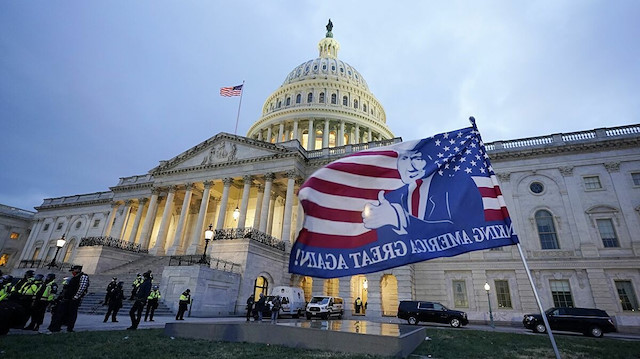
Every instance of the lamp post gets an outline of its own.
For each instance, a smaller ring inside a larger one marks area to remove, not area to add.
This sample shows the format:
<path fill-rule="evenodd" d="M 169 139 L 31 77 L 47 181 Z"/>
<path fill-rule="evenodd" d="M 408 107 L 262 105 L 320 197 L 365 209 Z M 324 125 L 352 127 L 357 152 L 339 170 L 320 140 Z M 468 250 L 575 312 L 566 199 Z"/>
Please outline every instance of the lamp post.
<path fill-rule="evenodd" d="M 65 235 L 63 234 L 61 238 L 57 240 L 56 245 L 56 251 L 54 257 L 53 257 L 51 262 L 48 265 L 48 269 L 51 269 L 51 267 L 57 267 L 56 260 L 58 254 L 61 248 L 66 244 Z"/>
<path fill-rule="evenodd" d="M 201 258 L 198 263 L 205 264 L 209 264 L 209 262 L 207 258 L 207 249 L 209 241 L 213 239 L 213 235 L 214 233 L 212 229 L 212 224 L 210 224 L 208 229 L 204 231 L 205 236 L 204 241 L 205 239 L 205 244 L 204 251 Z"/>
<path fill-rule="evenodd" d="M 239 217 L 240 213 L 238 206 L 236 206 L 236 208 L 234 210 L 232 215 L 234 220 L 237 221 Z"/>
<path fill-rule="evenodd" d="M 489 310 L 490 318 L 490 326 L 493 328 L 495 328 L 493 316 L 492 312 L 491 303 L 489 292 L 490 290 L 490 284 L 489 286 L 488 282 L 485 282 L 484 288 L 487 293 Z"/>

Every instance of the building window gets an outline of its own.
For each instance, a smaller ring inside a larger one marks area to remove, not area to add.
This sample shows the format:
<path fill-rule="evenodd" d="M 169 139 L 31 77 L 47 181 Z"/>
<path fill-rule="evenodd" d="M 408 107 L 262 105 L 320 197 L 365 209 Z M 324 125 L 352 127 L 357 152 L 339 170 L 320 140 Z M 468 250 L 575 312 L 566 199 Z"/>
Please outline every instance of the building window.
<path fill-rule="evenodd" d="M 601 189 L 602 187 L 599 177 L 600 176 L 588 176 L 583 178 L 586 190 L 594 190 Z"/>
<path fill-rule="evenodd" d="M 554 307 L 574 307 L 570 287 L 569 280 L 551 280 L 550 284 Z"/>
<path fill-rule="evenodd" d="M 640 310 L 635 292 L 632 285 L 631 281 L 615 281 L 615 284 L 623 311 L 636 311 Z"/>
<path fill-rule="evenodd" d="M 260 294 L 268 295 L 268 282 L 266 278 L 262 276 L 260 276 L 255 280 L 254 291 L 254 298 L 259 299 Z"/>
<path fill-rule="evenodd" d="M 346 106 L 348 105 L 348 100 L 347 96 L 343 96 L 343 105 Z"/>
<path fill-rule="evenodd" d="M 493 283 L 495 283 L 495 287 L 497 299 L 498 307 L 501 308 L 512 308 L 512 304 L 510 294 L 508 280 L 497 280 Z"/>
<path fill-rule="evenodd" d="M 43 231 L 48 231 L 50 225 L 48 224 L 50 223 L 46 223 L 44 226 Z"/>
<path fill-rule="evenodd" d="M 367 105 L 365 104 L 363 104 L 363 110 L 366 114 L 367 110 Z"/>
<path fill-rule="evenodd" d="M 556 231 L 554 223 L 553 218 L 550 212 L 545 210 L 540 210 L 536 212 L 535 217 L 537 227 L 542 249 L 559 249 Z"/>
<path fill-rule="evenodd" d="M 20 235 L 19 233 L 15 232 L 11 232 L 10 237 L 10 239 L 18 239 Z"/>
<path fill-rule="evenodd" d="M 100 222 L 99 218 L 98 220 L 97 218 L 95 221 L 94 219 L 93 227 L 96 228 L 99 226 Z"/>
<path fill-rule="evenodd" d="M 543 192 L 544 190 L 544 185 L 540 182 L 533 182 L 532 184 L 531 182 L 529 189 L 530 187 L 531 192 L 535 194 L 539 194 Z"/>
<path fill-rule="evenodd" d="M 297 104 L 301 103 L 301 94 L 298 94 L 296 97 L 296 102 Z"/>
<path fill-rule="evenodd" d="M 3 253 L 0 257 L 0 266 L 6 266 L 8 262 L 9 258 L 9 254 Z"/>
<path fill-rule="evenodd" d="M 453 283 L 454 306 L 461 308 L 469 308 L 465 280 L 453 280 L 452 285 Z"/>
<path fill-rule="evenodd" d="M 319 102 L 321 103 L 325 103 L 325 96 L 324 92 L 321 92 L 319 95 Z"/>
<path fill-rule="evenodd" d="M 286 100 L 286 106 L 290 106 L 291 102 L 291 98 L 289 97 L 287 97 Z"/>
<path fill-rule="evenodd" d="M 359 105 L 358 100 L 354 100 L 354 108 L 357 109 L 358 109 L 359 106 L 357 105 Z"/>
<path fill-rule="evenodd" d="M 331 104 L 337 104 L 337 96 L 336 94 L 332 94 L 331 97 Z"/>
<path fill-rule="evenodd" d="M 634 186 L 640 186 L 640 172 L 635 172 L 637 173 L 631 173 L 631 175 Z"/>
<path fill-rule="evenodd" d="M 75 227 L 76 229 L 80 229 L 81 225 L 82 227 L 82 221 L 81 223 L 80 221 L 76 223 Z"/>
<path fill-rule="evenodd" d="M 63 223 L 61 222 L 57 224 L 56 230 L 61 230 L 63 226 Z"/>
<path fill-rule="evenodd" d="M 603 243 L 604 247 L 608 248 L 613 247 L 619 247 L 619 242 L 611 219 L 596 219 L 597 226 Z"/>
<path fill-rule="evenodd" d="M 307 99 L 307 103 L 311 103 L 313 99 L 313 95 L 312 93 L 308 93 Z"/>

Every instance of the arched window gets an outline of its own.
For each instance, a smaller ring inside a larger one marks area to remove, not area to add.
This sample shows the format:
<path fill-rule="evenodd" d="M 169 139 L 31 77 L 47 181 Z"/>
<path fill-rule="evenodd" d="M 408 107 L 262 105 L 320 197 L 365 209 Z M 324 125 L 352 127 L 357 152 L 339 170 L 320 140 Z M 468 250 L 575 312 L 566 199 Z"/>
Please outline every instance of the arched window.
<path fill-rule="evenodd" d="M 277 104 L 277 108 L 281 108 L 281 101 L 279 100 Z"/>
<path fill-rule="evenodd" d="M 357 109 L 358 109 L 358 104 L 359 106 L 358 101 L 359 100 L 354 100 L 354 108 Z"/>
<path fill-rule="evenodd" d="M 337 104 L 337 96 L 335 93 L 331 95 L 331 104 Z"/>
<path fill-rule="evenodd" d="M 298 94 L 296 97 L 296 102 L 297 104 L 301 103 L 301 94 Z"/>
<path fill-rule="evenodd" d="M 268 295 L 268 281 L 264 276 L 260 276 L 256 278 L 254 288 L 254 298 L 259 298 L 260 294 Z"/>
<path fill-rule="evenodd" d="M 289 97 L 287 97 L 286 100 L 286 106 L 290 106 L 291 102 L 291 98 Z"/>
<path fill-rule="evenodd" d="M 363 110 L 366 114 L 367 110 L 367 105 L 365 104 L 363 104 Z"/>
<path fill-rule="evenodd" d="M 343 96 L 343 105 L 346 106 L 348 105 L 348 100 L 347 96 Z"/>
<path fill-rule="evenodd" d="M 325 96 L 324 92 L 321 92 L 319 95 L 319 102 L 321 103 L 325 103 Z"/>
<path fill-rule="evenodd" d="M 311 103 L 313 99 L 313 95 L 310 91 L 310 93 L 308 93 L 307 99 L 307 103 Z"/>
<path fill-rule="evenodd" d="M 559 246 L 557 238 L 557 234 L 554 223 L 553 217 L 549 211 L 545 210 L 540 210 L 535 213 L 535 218 L 541 245 L 541 249 L 559 249 Z"/>

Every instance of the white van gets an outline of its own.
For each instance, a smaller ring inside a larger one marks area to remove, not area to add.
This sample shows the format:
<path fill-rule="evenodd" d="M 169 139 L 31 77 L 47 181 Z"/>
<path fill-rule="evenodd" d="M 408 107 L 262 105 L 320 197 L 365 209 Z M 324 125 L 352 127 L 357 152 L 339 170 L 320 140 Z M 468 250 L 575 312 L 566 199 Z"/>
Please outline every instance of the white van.
<path fill-rule="evenodd" d="M 297 287 L 281 286 L 275 286 L 271 292 L 271 296 L 279 295 L 281 299 L 281 306 L 280 315 L 290 315 L 295 318 L 302 316 L 305 310 L 305 305 L 306 305 L 304 293 L 302 289 Z"/>
<path fill-rule="evenodd" d="M 310 319 L 317 316 L 323 319 L 327 319 L 331 316 L 337 316 L 340 320 L 344 313 L 343 303 L 343 299 L 339 297 L 325 296 L 315 296 L 311 298 L 311 301 L 307 304 L 306 311 L 306 318 Z"/>

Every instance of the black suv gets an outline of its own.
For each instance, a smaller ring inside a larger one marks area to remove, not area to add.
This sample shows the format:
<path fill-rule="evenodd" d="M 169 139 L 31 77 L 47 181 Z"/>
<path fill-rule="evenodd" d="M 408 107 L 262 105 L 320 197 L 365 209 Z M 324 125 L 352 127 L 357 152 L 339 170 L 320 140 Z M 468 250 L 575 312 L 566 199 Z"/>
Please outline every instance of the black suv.
<path fill-rule="evenodd" d="M 552 330 L 578 332 L 595 337 L 602 337 L 603 333 L 616 332 L 616 328 L 612 320 L 607 313 L 603 310 L 592 308 L 579 308 L 562 307 L 558 308 L 550 308 L 545 312 L 550 326 Z M 543 334 L 546 330 L 541 314 L 528 314 L 524 316 L 523 323 L 524 327 Z"/>
<path fill-rule="evenodd" d="M 451 310 L 441 304 L 436 302 L 420 301 L 401 301 L 398 308 L 398 318 L 407 320 L 409 324 L 415 325 L 421 322 L 426 322 L 447 323 L 455 328 L 469 324 L 468 323 L 467 314 L 461 311 Z"/>

